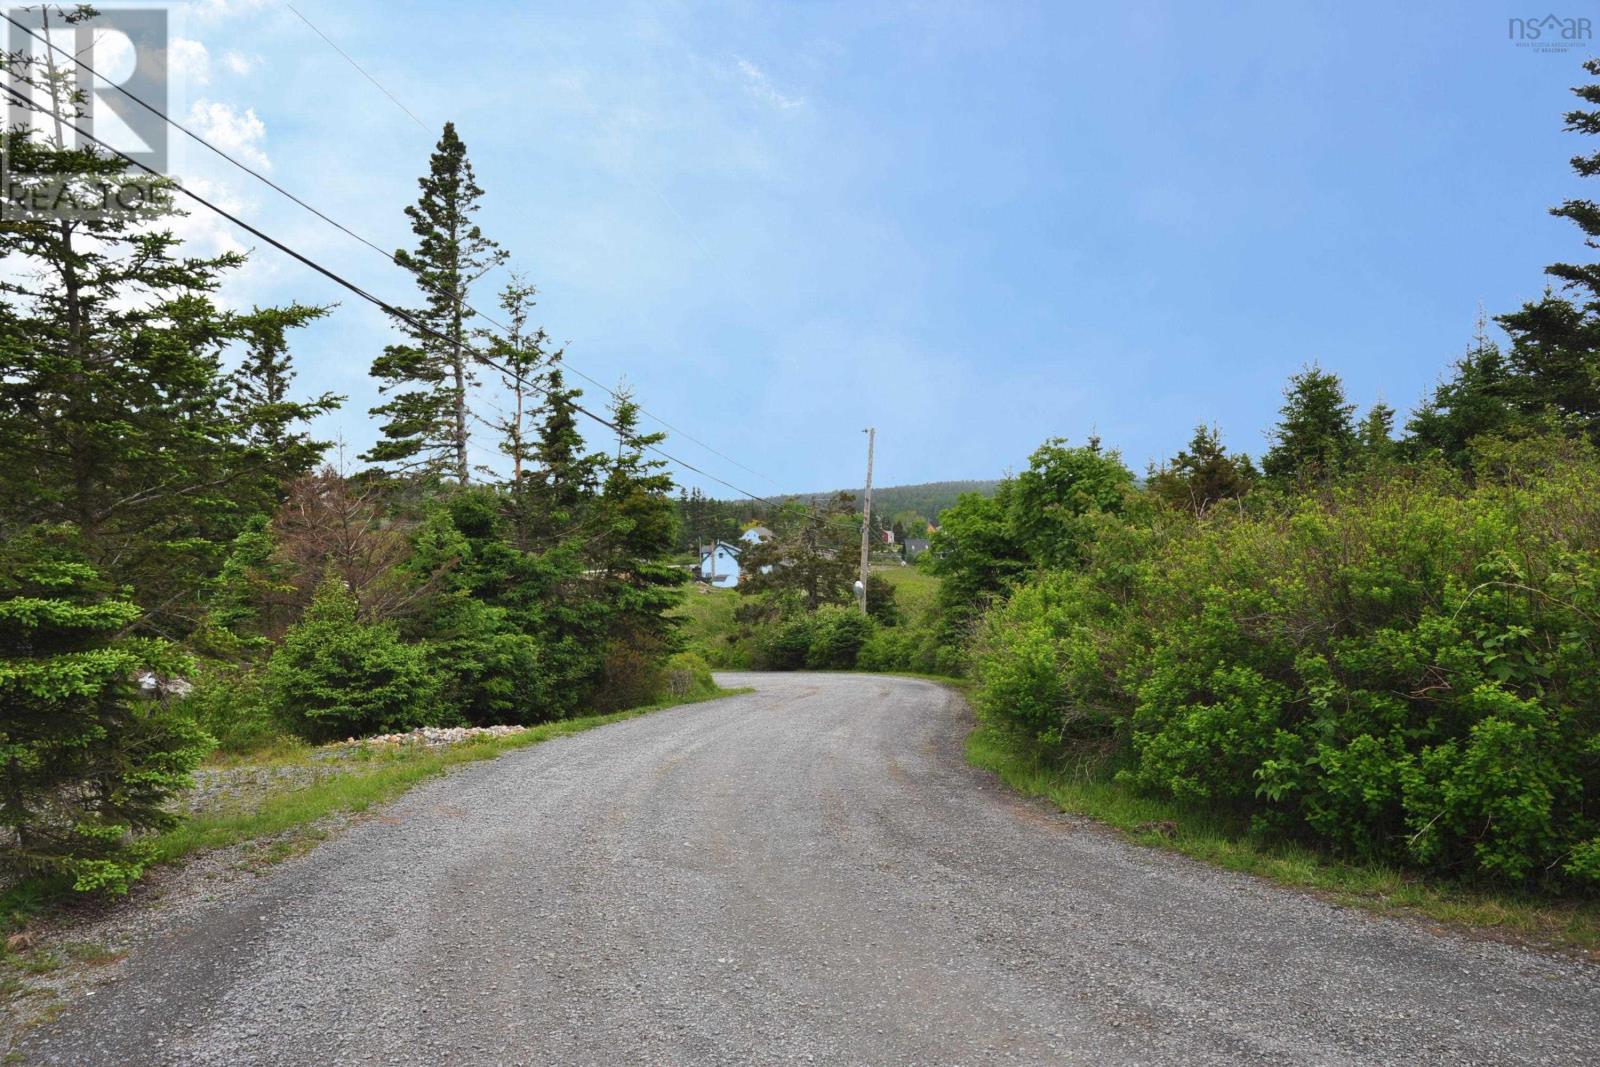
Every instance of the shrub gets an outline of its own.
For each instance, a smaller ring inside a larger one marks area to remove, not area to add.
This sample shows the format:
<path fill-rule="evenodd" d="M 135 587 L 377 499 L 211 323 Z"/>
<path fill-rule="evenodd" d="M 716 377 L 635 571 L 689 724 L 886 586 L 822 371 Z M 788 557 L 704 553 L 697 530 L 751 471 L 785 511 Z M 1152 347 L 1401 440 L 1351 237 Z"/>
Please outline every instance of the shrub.
<path fill-rule="evenodd" d="M 773 670 L 797 670 L 806 666 L 814 634 L 814 616 L 804 613 L 797 613 L 755 626 L 751 641 L 751 658 L 756 669 Z"/>
<path fill-rule="evenodd" d="M 873 620 L 855 608 L 825 606 L 817 611 L 812 618 L 810 628 L 810 642 L 805 653 L 805 666 L 814 669 L 854 669 L 857 664 L 857 655 L 875 628 Z"/>
<path fill-rule="evenodd" d="M 679 652 L 666 662 L 664 671 L 665 691 L 659 695 L 659 699 L 684 699 L 714 695 L 718 688 L 707 663 L 699 656 L 690 652 Z"/>
<path fill-rule="evenodd" d="M 338 578 L 330 578 L 321 585 L 302 622 L 290 629 L 267 665 L 266 682 L 269 708 L 308 741 L 319 742 L 347 737 L 405 730 L 440 721 L 439 677 L 429 668 L 423 648 L 403 643 L 391 624 L 367 624 L 357 618 L 357 602 Z"/>
<path fill-rule="evenodd" d="M 1592 667 L 1600 645 L 1600 463 L 1593 454 L 1564 454 L 1557 463 L 1530 445 L 1497 458 L 1496 476 L 1471 485 L 1444 469 L 1390 470 L 1242 513 L 1159 517 L 1150 528 L 1102 528 L 1084 569 L 1042 574 L 989 612 L 974 648 L 977 703 L 986 715 L 1015 726 L 1046 747 L 1083 739 L 1118 740 L 1125 746 L 1125 783 L 1249 817 L 1261 829 L 1320 843 L 1343 853 L 1451 874 L 1518 883 L 1540 880 L 1600 885 L 1600 682 Z"/>
<path fill-rule="evenodd" d="M 209 747 L 210 739 L 188 719 L 174 713 L 166 701 L 140 697 L 135 672 L 182 673 L 189 664 L 164 643 L 118 636 L 140 616 L 139 609 L 107 588 L 94 568 L 75 553 L 71 529 L 34 530 L 0 545 L 0 817 L 9 837 L 0 856 L 13 875 L 67 878 L 76 890 L 122 892 L 139 877 L 150 857 L 135 834 L 172 824 L 163 803 L 189 782 L 188 774 Z"/>
<path fill-rule="evenodd" d="M 647 705 L 659 700 L 667 689 L 668 682 L 659 648 L 648 642 L 635 640 L 615 641 L 608 644 L 603 655 L 601 679 L 592 701 L 595 710 L 606 712 Z"/>
<path fill-rule="evenodd" d="M 214 663 L 202 666 L 193 677 L 193 690 L 175 702 L 175 710 L 193 721 L 215 740 L 219 751 L 230 754 L 244 754 L 269 748 L 282 741 L 289 735 L 288 726 L 271 711 L 262 673 L 247 668 Z"/>

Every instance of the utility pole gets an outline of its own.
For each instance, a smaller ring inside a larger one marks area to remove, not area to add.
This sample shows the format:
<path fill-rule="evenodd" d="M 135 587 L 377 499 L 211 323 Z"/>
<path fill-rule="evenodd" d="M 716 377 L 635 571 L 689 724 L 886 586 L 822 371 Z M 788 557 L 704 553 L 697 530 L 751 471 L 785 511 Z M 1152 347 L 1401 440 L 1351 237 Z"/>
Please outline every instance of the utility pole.
<path fill-rule="evenodd" d="M 868 435 L 868 450 L 864 500 L 859 581 L 861 588 L 859 599 L 862 613 L 867 613 L 867 594 L 866 589 L 869 571 L 873 463 L 875 444 L 875 428 L 868 427 L 864 432 Z"/>

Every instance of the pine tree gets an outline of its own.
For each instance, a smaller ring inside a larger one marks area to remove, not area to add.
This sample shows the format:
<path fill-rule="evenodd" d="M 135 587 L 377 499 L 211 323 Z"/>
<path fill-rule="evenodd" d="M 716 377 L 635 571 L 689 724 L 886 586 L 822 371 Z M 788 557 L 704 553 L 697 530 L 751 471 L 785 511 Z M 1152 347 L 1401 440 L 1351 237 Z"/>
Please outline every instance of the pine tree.
<path fill-rule="evenodd" d="M 1547 291 L 1539 301 L 1527 303 L 1518 311 L 1496 318 L 1513 340 L 1509 354 L 1510 392 L 1522 413 L 1532 415 L 1552 414 L 1573 429 L 1600 440 L 1600 263 L 1578 264 L 1559 263 L 1549 266 L 1545 272 L 1560 281 L 1567 296 Z M 1570 199 L 1551 210 L 1551 214 L 1571 220 L 1582 231 L 1590 248 L 1600 246 L 1600 205 L 1589 199 Z M 1566 115 L 1566 131 L 1589 135 L 1600 133 L 1600 110 L 1575 109 Z M 1600 175 L 1600 151 L 1573 157 L 1570 164 L 1580 177 Z M 1600 84 L 1592 83 L 1575 87 L 1572 91 L 1587 104 L 1600 106 Z M 1585 72 L 1600 77 L 1600 60 L 1591 59 L 1584 62 Z"/>
<path fill-rule="evenodd" d="M 188 663 L 162 641 L 121 636 L 139 619 L 140 609 L 117 594 L 79 553 L 76 534 L 70 527 L 39 527 L 0 543 L 0 822 L 12 835 L 0 858 L 13 876 L 65 877 L 77 890 L 125 891 L 149 860 L 148 850 L 129 835 L 173 823 L 164 801 L 188 783 L 188 773 L 209 748 L 209 739 L 186 717 L 171 712 L 163 701 L 141 697 L 134 676 L 145 669 L 165 674 L 183 671 Z"/>
<path fill-rule="evenodd" d="M 420 198 L 405 210 L 418 241 L 415 251 L 398 250 L 394 258 L 415 274 L 424 303 L 396 323 L 410 337 L 409 343 L 389 346 L 373 363 L 372 373 L 389 399 L 371 412 L 386 419 L 381 440 L 363 458 L 424 477 L 452 476 L 462 485 L 468 484 L 469 392 L 474 381 L 468 323 L 472 315 L 467 303 L 472 285 L 508 257 L 473 221 L 483 192 L 477 183 L 464 146 L 452 123 L 447 123 L 430 161 L 430 172 L 419 180 Z"/>
<path fill-rule="evenodd" d="M 315 470 L 331 442 L 313 440 L 301 426 L 314 418 L 337 409 L 346 398 L 328 392 L 312 400 L 294 400 L 289 393 L 295 374 L 286 334 L 325 316 L 331 309 L 294 304 L 283 308 L 254 308 L 239 320 L 246 347 L 245 357 L 234 373 L 227 408 L 246 447 L 256 456 L 267 504 L 276 505 L 288 483 Z"/>
<path fill-rule="evenodd" d="M 1263 470 L 1271 479 L 1288 480 L 1303 477 L 1317 479 L 1335 475 L 1353 452 L 1358 440 L 1353 420 L 1354 406 L 1346 401 L 1342 383 L 1337 376 L 1312 365 L 1291 377 L 1284 394 L 1286 403 L 1280 410 L 1280 421 L 1270 435 L 1272 444 L 1262 461 Z"/>
<path fill-rule="evenodd" d="M 3 133 L 14 202 L 49 198 L 56 210 L 10 219 L 0 230 L 0 254 L 15 266 L 0 282 L 0 470 L 0 536 L 37 524 L 71 523 L 80 531 L 83 552 L 113 581 L 133 586 L 137 602 L 148 609 L 140 624 L 169 634 L 194 625 L 198 592 L 243 521 L 261 505 L 262 481 L 282 458 L 253 445 L 230 404 L 231 386 L 222 364 L 226 349 L 247 338 L 247 319 L 219 310 L 211 295 L 243 258 L 232 253 L 209 258 L 184 256 L 176 236 L 162 226 L 178 215 L 168 181 L 131 176 L 122 162 L 89 149 L 60 149 L 34 131 L 15 129 Z M 16 56 L 6 58 L 7 72 L 28 79 L 30 67 Z M 56 106 L 73 118 L 76 100 L 55 96 Z M 132 210 L 106 210 L 106 203 L 142 203 Z"/>
<path fill-rule="evenodd" d="M 1198 425 L 1188 446 L 1159 470 L 1153 472 L 1147 481 L 1150 490 L 1170 506 L 1203 515 L 1221 501 L 1236 499 L 1245 496 L 1257 475 L 1248 455 L 1229 455 L 1222 443 L 1218 428 Z"/>

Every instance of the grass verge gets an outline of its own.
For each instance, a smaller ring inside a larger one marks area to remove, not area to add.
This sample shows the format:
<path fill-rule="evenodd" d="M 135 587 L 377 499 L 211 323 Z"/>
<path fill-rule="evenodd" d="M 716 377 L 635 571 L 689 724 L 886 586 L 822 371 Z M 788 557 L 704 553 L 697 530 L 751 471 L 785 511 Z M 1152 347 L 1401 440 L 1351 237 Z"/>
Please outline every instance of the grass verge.
<path fill-rule="evenodd" d="M 1085 816 L 1119 830 L 1136 843 L 1172 850 L 1213 865 L 1270 879 L 1281 884 L 1314 892 L 1334 902 L 1383 914 L 1400 914 L 1444 924 L 1473 935 L 1534 944 L 1569 951 L 1595 960 L 1600 954 L 1600 901 L 1568 900 L 1450 885 L 1393 867 L 1348 862 L 1301 846 L 1253 840 L 1243 827 L 1213 815 L 1188 809 L 1168 800 L 1136 794 L 1112 780 L 1103 760 L 1091 757 L 1063 768 L 1044 765 L 1025 745 L 997 727 L 981 722 L 968 738 L 966 752 L 970 764 L 992 772 L 1016 792 L 1047 799 L 1063 811 Z"/>

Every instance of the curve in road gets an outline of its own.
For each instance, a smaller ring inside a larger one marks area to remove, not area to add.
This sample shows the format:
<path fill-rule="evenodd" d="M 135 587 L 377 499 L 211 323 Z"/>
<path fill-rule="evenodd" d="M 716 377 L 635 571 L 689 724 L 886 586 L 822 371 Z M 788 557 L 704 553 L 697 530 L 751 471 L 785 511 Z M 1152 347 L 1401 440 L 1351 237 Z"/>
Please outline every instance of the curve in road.
<path fill-rule="evenodd" d="M 415 790 L 395 805 L 215 904 L 190 912 L 137 949 L 110 983 L 31 1036 L 21 1049 L 31 1062 L 83 1064 L 942 1063 L 1583 1063 L 1600 1045 L 1597 970 L 1585 964 L 1378 918 L 1142 847 L 1009 794 L 961 760 L 968 713 L 958 696 L 931 683 L 880 675 L 722 675 L 755 693 L 631 720 L 480 763 Z"/>

